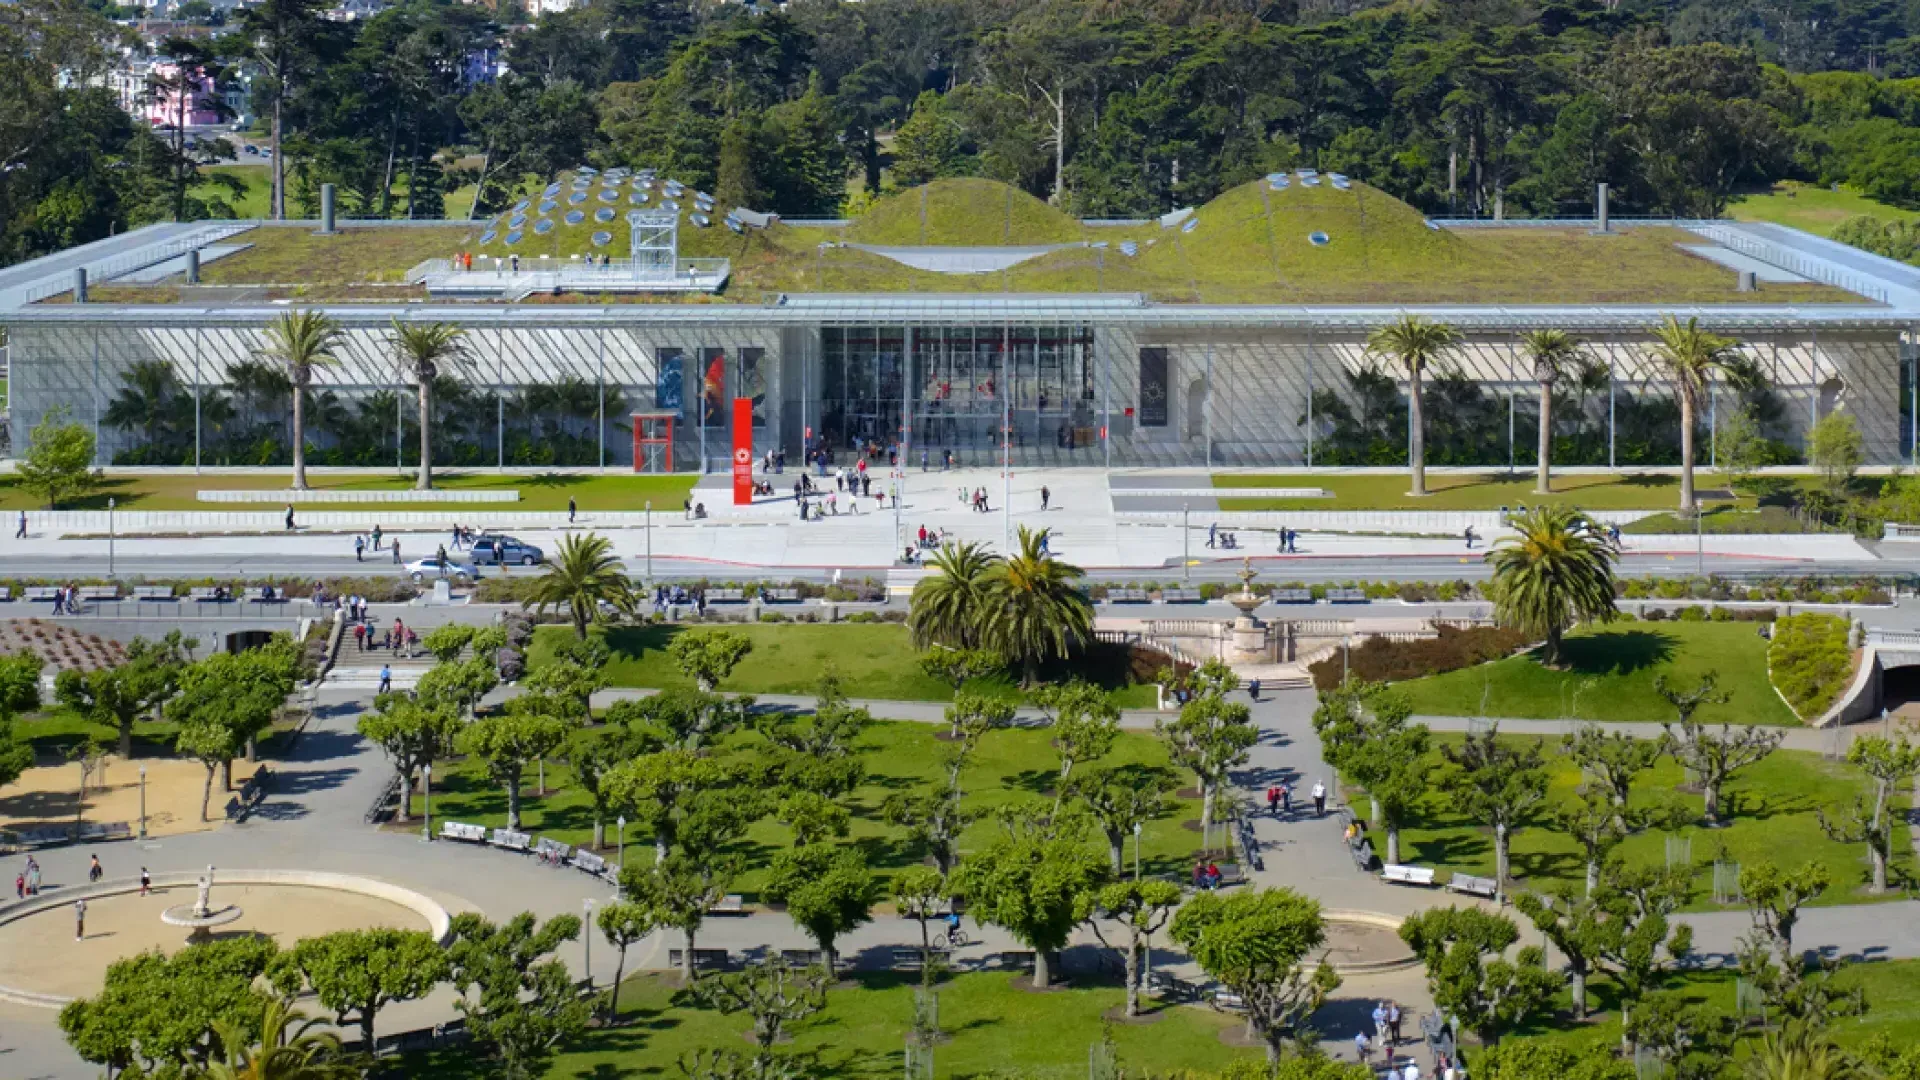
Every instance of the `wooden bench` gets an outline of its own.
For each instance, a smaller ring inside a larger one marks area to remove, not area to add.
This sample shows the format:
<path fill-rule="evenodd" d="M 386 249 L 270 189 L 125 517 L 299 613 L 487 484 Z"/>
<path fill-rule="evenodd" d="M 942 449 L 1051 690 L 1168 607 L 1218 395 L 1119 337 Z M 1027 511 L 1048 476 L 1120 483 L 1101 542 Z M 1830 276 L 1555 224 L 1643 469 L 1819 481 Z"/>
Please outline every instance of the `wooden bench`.
<path fill-rule="evenodd" d="M 791 966 L 808 967 L 824 964 L 824 953 L 820 950 L 792 949 L 784 949 L 780 951 L 781 959 Z"/>
<path fill-rule="evenodd" d="M 1159 970 L 1151 970 L 1147 976 L 1147 988 L 1150 993 L 1162 998 L 1179 1002 L 1200 1000 L 1202 995 L 1201 988 L 1196 984 L 1179 978 Z"/>
<path fill-rule="evenodd" d="M 1398 864 L 1384 864 L 1380 876 L 1386 883 L 1431 887 L 1435 885 L 1435 869 L 1428 867 L 1420 867 Z"/>
<path fill-rule="evenodd" d="M 104 601 L 117 600 L 119 596 L 119 590 L 117 586 L 82 586 L 79 590 L 78 597 L 84 601 Z"/>
<path fill-rule="evenodd" d="M 577 848 L 567 863 L 575 868 L 598 877 L 607 877 L 610 873 L 608 864 L 603 857 L 588 851 L 583 848 Z"/>
<path fill-rule="evenodd" d="M 707 590 L 707 602 L 712 603 L 743 603 L 746 598 L 744 590 L 737 588 L 716 588 Z"/>
<path fill-rule="evenodd" d="M 798 588 L 775 588 L 763 590 L 763 597 L 767 602 L 776 603 L 798 603 L 801 599 Z"/>
<path fill-rule="evenodd" d="M 1495 879 L 1455 873 L 1446 886 L 1449 891 L 1493 899 L 1499 896 L 1499 884 Z"/>
<path fill-rule="evenodd" d="M 1032 970 L 1036 960 L 1036 954 L 1032 951 L 1005 951 L 993 955 L 988 962 L 990 966 L 1001 969 L 1024 970 Z"/>
<path fill-rule="evenodd" d="M 1202 601 L 1201 593 L 1195 589 L 1180 588 L 1162 590 L 1161 597 L 1163 603 L 1198 603 Z"/>
<path fill-rule="evenodd" d="M 23 598 L 29 602 L 52 602 L 59 591 L 57 587 L 43 586 L 30 586 L 25 588 Z"/>
<path fill-rule="evenodd" d="M 504 849 L 524 852 L 528 851 L 532 842 L 531 834 L 513 831 L 505 828 L 497 828 L 492 831 L 489 841 L 490 844 Z"/>
<path fill-rule="evenodd" d="M 729 953 L 723 949 L 694 949 L 692 956 L 692 966 L 695 971 L 719 971 L 728 968 L 731 962 Z M 685 951 L 680 949 L 669 949 L 669 966 L 677 970 L 684 965 Z"/>
<path fill-rule="evenodd" d="M 745 914 L 744 900 L 742 894 L 727 894 L 707 909 L 709 914 L 740 915 Z"/>
<path fill-rule="evenodd" d="M 483 843 L 487 840 L 487 830 L 484 826 L 445 821 L 441 831 L 441 838 L 466 842 Z"/>
<path fill-rule="evenodd" d="M 134 586 L 133 593 L 133 598 L 140 601 L 171 601 L 177 599 L 171 586 L 159 585 Z"/>

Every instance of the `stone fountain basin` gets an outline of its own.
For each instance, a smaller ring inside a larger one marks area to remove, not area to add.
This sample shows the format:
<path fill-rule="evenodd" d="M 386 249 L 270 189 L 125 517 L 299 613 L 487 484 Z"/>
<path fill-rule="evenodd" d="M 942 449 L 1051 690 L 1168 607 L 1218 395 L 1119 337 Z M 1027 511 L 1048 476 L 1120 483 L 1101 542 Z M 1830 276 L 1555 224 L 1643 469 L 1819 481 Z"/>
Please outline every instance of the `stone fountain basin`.
<path fill-rule="evenodd" d="M 165 908 L 161 915 L 162 922 L 174 926 L 193 928 L 205 928 L 230 924 L 243 916 L 243 910 L 235 904 L 209 911 L 206 915 L 197 915 L 193 904 L 184 904 Z"/>

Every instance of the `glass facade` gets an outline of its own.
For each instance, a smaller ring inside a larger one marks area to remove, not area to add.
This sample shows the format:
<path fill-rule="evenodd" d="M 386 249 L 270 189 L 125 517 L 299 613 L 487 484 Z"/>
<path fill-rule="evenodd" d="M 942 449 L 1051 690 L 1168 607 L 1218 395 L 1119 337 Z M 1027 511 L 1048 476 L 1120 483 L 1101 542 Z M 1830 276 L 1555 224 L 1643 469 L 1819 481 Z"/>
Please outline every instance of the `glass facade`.
<path fill-rule="evenodd" d="M 1086 325 L 987 327 L 823 327 L 820 398 L 822 435 L 834 449 L 903 443 L 941 454 L 949 450 L 965 463 L 985 463 L 998 455 L 1003 431 L 1009 431 L 1016 460 L 1070 461 L 1084 457 L 1090 464 L 1098 454 L 1098 407 L 1092 328 Z"/>

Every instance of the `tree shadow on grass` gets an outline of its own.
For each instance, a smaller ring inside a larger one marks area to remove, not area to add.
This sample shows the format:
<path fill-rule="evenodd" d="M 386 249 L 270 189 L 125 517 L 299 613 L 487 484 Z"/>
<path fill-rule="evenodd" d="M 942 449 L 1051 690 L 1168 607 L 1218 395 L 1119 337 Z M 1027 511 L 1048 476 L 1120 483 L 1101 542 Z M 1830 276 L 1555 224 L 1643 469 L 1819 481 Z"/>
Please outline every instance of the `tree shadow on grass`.
<path fill-rule="evenodd" d="M 1627 486 L 1645 489 L 1664 489 L 1678 487 L 1678 477 L 1662 474 L 1633 473 L 1620 478 L 1619 482 Z"/>
<path fill-rule="evenodd" d="M 1436 865 L 1458 865 L 1481 862 L 1491 857 L 1493 850 L 1492 839 L 1469 830 L 1462 830 L 1414 839 L 1403 836 L 1403 859 L 1408 862 Z"/>
<path fill-rule="evenodd" d="M 685 625 L 662 625 L 628 626 L 607 629 L 605 633 L 605 641 L 615 658 L 638 659 L 648 652 L 664 652 L 675 637 L 686 630 Z"/>
<path fill-rule="evenodd" d="M 1642 670 L 1671 660 L 1679 643 L 1674 636 L 1657 631 L 1629 630 L 1588 636 L 1570 637 L 1562 645 L 1567 668 L 1573 675 L 1618 675 Z"/>

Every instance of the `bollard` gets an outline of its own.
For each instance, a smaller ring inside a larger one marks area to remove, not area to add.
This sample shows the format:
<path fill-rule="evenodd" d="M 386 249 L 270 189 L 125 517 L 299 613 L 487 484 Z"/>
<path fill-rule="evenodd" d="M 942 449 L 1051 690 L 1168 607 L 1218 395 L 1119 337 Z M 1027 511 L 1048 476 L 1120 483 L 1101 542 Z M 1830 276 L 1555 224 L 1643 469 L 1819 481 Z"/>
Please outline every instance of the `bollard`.
<path fill-rule="evenodd" d="M 323 183 L 320 190 L 321 200 L 321 223 L 319 231 L 321 235 L 332 235 L 335 231 L 335 185 L 331 183 Z"/>
<path fill-rule="evenodd" d="M 186 254 L 186 260 L 185 283 L 189 285 L 196 285 L 200 283 L 200 254 L 198 249 L 189 249 Z"/>
<path fill-rule="evenodd" d="M 74 269 L 73 284 L 73 303 L 80 304 L 88 302 L 88 277 L 86 269 L 83 267 Z"/>
<path fill-rule="evenodd" d="M 1597 231 L 1606 234 L 1609 230 L 1609 186 L 1606 182 L 1597 184 L 1596 203 Z"/>

